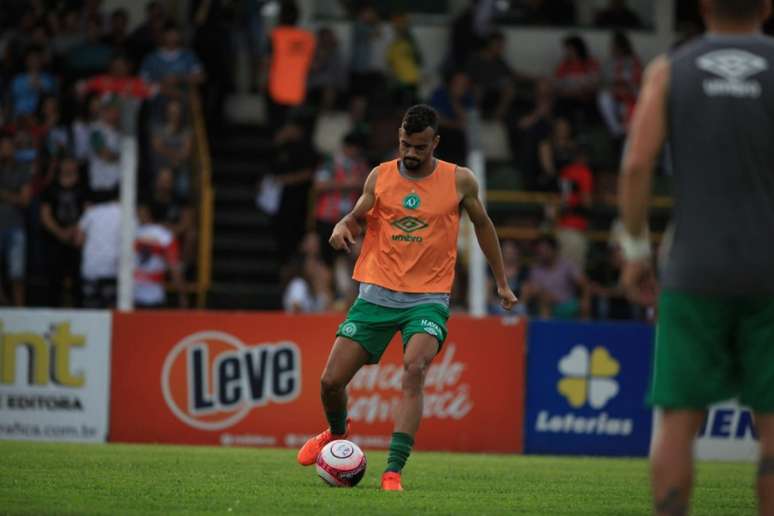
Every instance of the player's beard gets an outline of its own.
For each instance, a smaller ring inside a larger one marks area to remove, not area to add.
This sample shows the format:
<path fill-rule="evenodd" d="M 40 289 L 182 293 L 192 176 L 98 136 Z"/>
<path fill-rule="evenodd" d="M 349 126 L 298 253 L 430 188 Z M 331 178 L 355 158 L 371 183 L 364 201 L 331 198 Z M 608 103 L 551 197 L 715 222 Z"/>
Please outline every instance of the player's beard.
<path fill-rule="evenodd" d="M 404 158 L 403 163 L 406 169 L 411 170 L 416 170 L 422 165 L 422 161 L 419 160 L 415 158 Z"/>

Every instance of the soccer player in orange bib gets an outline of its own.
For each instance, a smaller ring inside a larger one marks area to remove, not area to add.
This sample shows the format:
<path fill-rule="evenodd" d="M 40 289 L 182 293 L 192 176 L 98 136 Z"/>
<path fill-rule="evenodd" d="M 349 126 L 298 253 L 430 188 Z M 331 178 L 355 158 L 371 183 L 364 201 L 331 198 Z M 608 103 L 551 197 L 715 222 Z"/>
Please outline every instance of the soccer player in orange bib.
<path fill-rule="evenodd" d="M 439 141 L 437 112 L 425 105 L 416 105 L 407 110 L 399 131 L 399 159 L 383 163 L 372 170 L 354 209 L 335 226 L 329 241 L 334 249 L 349 252 L 360 232 L 359 221 L 365 219 L 366 230 L 361 252 L 352 277 L 360 283 L 359 295 L 339 329 L 321 379 L 321 397 L 329 428 L 306 442 L 296 456 L 302 465 L 312 465 L 327 442 L 349 436 L 346 386 L 363 365 L 377 363 L 396 332 L 401 331 L 404 350 L 403 396 L 395 412 L 395 424 L 389 451 L 388 464 L 381 481 L 382 490 L 402 491 L 401 472 L 410 454 L 423 411 L 423 387 L 428 366 L 440 350 L 447 335 L 446 322 L 449 316 L 449 299 L 454 277 L 460 212 L 463 207 L 472 221 L 479 244 L 492 270 L 503 307 L 510 310 L 517 301 L 506 280 L 498 238 L 494 227 L 479 199 L 478 183 L 469 169 L 436 159 L 433 155 Z"/>

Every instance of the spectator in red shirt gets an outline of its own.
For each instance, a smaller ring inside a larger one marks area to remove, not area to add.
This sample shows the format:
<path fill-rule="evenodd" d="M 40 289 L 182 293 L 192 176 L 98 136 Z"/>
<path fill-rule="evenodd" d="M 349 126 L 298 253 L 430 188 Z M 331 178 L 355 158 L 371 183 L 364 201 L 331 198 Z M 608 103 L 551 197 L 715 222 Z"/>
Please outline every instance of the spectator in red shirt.
<path fill-rule="evenodd" d="M 181 257 L 184 264 L 189 264 L 193 261 L 195 253 L 196 227 L 194 223 L 195 215 L 188 197 L 175 192 L 174 173 L 171 168 L 161 168 L 158 172 L 152 190 L 144 193 L 143 205 L 147 207 L 153 214 L 155 222 L 162 225 L 171 231 L 181 246 Z"/>
<path fill-rule="evenodd" d="M 556 92 L 558 97 L 557 107 L 560 114 L 569 117 L 573 120 L 593 118 L 596 114 L 596 107 L 595 102 L 599 84 L 599 63 L 590 54 L 586 43 L 580 36 L 574 35 L 568 37 L 563 40 L 564 57 L 555 71 Z"/>
<path fill-rule="evenodd" d="M 340 150 L 333 155 L 332 159 L 317 171 L 314 183 L 314 188 L 317 196 L 315 212 L 317 232 L 321 242 L 325 243 L 321 249 L 321 256 L 327 265 L 332 266 L 335 257 L 335 253 L 332 247 L 327 244 L 335 224 L 354 207 L 370 169 L 363 153 L 366 143 L 366 139 L 363 135 L 353 132 L 346 135 Z"/>
<path fill-rule="evenodd" d="M 557 227 L 557 238 L 559 242 L 561 256 L 575 264 L 581 272 L 585 269 L 588 246 L 588 238 L 586 233 L 589 226 L 589 211 L 592 205 L 593 175 L 587 163 L 589 155 L 583 146 L 579 146 L 574 161 L 562 169 L 560 173 L 560 187 L 561 197 L 559 217 Z"/>
<path fill-rule="evenodd" d="M 611 47 L 611 57 L 605 64 L 603 72 L 604 89 L 600 91 L 598 99 L 600 111 L 611 134 L 614 138 L 623 139 L 628 130 L 629 123 L 638 97 L 642 74 L 642 66 L 629 38 L 623 32 L 617 32 L 612 36 Z"/>
<path fill-rule="evenodd" d="M 168 273 L 179 296 L 179 304 L 180 308 L 186 308 L 188 304 L 183 273 L 183 267 L 180 257 L 178 244 L 172 232 L 167 228 L 157 222 L 157 217 L 151 209 L 141 208 L 138 213 L 140 221 L 135 240 L 134 300 L 138 308 L 161 308 L 167 305 L 165 282 Z"/>
<path fill-rule="evenodd" d="M 127 57 L 119 53 L 111 59 L 108 73 L 94 76 L 89 79 L 78 84 L 78 92 L 82 95 L 90 93 L 96 93 L 100 95 L 111 94 L 138 99 L 145 99 L 156 94 L 158 87 L 137 76 L 130 75 L 131 66 Z"/>
<path fill-rule="evenodd" d="M 554 121 L 550 134 L 538 144 L 538 149 L 540 165 L 540 172 L 537 178 L 536 185 L 538 190 L 555 192 L 559 190 L 558 182 L 563 168 L 573 162 L 576 156 L 577 146 L 573 133 L 572 126 L 566 118 L 558 118 Z"/>

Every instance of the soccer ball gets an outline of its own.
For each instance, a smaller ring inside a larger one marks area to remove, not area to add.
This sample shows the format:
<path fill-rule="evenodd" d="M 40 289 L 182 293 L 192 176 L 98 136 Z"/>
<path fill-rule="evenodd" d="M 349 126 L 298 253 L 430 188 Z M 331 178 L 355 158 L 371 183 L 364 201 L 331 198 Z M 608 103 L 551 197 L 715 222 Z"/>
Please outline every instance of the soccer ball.
<path fill-rule="evenodd" d="M 316 462 L 316 469 L 319 476 L 329 485 L 337 487 L 353 487 L 359 483 L 366 471 L 366 457 L 360 448 L 353 442 L 346 440 L 336 440 L 327 444 L 318 455 Z"/>

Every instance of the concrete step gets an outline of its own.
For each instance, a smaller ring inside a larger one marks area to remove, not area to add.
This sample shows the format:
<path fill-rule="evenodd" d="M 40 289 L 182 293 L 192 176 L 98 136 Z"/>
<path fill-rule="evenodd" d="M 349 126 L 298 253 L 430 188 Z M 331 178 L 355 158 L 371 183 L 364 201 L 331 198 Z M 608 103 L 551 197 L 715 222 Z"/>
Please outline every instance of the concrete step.
<path fill-rule="evenodd" d="M 231 253 L 235 254 L 248 253 L 252 255 L 261 254 L 269 255 L 276 252 L 276 245 L 271 235 L 258 235 L 230 234 L 232 235 L 218 233 L 215 236 L 213 244 L 214 252 L 220 255 Z"/>
<path fill-rule="evenodd" d="M 238 207 L 240 211 L 253 212 L 257 209 L 255 204 L 256 200 L 257 191 L 255 187 L 230 185 L 225 185 L 217 188 L 215 192 L 215 196 L 214 200 L 217 210 L 236 211 Z"/>
<path fill-rule="evenodd" d="M 223 179 L 230 179 L 248 182 L 255 184 L 256 180 L 264 174 L 268 167 L 257 160 L 246 160 L 238 159 L 238 160 L 218 158 L 213 163 L 213 180 L 216 185 L 221 183 Z"/>
<path fill-rule="evenodd" d="M 250 210 L 240 209 L 228 210 L 224 207 L 216 210 L 214 218 L 215 234 L 217 235 L 221 229 L 232 228 L 238 228 L 248 230 L 266 230 L 271 227 L 271 219 L 256 208 Z"/>
<path fill-rule="evenodd" d="M 238 310 L 275 310 L 281 308 L 281 289 L 277 283 L 271 283 L 217 282 L 212 285 L 208 295 L 208 307 L 215 309 Z"/>
<path fill-rule="evenodd" d="M 215 281 L 226 281 L 238 283 L 254 281 L 277 281 L 279 275 L 280 263 L 276 260 L 268 256 L 257 258 L 249 254 L 236 253 L 230 255 L 229 258 L 220 258 L 216 256 L 213 266 L 213 277 Z"/>
<path fill-rule="evenodd" d="M 255 94 L 235 94 L 228 97 L 226 101 L 225 110 L 227 118 L 234 123 L 249 124 L 263 124 L 266 119 L 266 102 L 262 96 Z"/>

